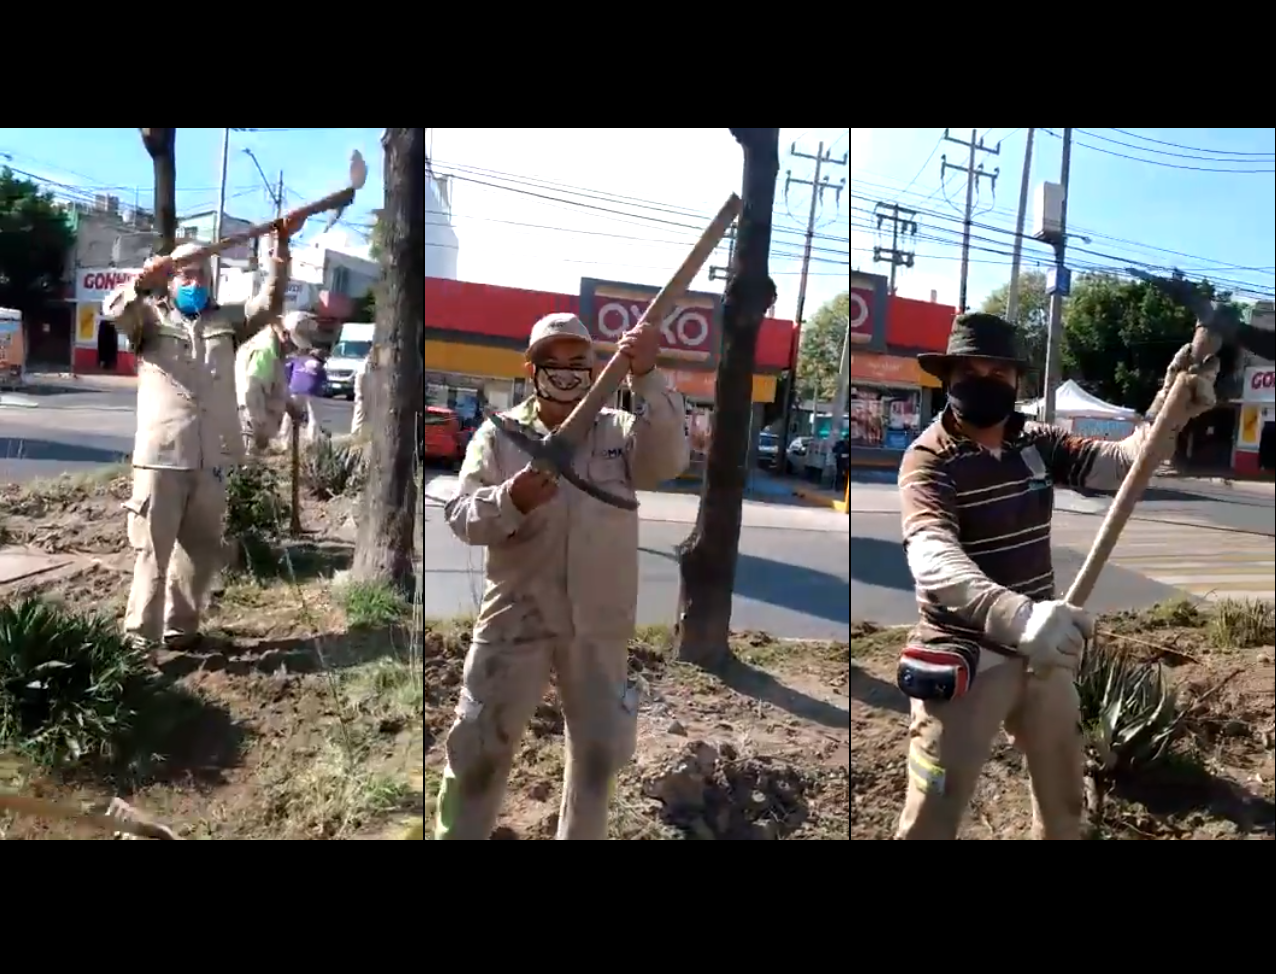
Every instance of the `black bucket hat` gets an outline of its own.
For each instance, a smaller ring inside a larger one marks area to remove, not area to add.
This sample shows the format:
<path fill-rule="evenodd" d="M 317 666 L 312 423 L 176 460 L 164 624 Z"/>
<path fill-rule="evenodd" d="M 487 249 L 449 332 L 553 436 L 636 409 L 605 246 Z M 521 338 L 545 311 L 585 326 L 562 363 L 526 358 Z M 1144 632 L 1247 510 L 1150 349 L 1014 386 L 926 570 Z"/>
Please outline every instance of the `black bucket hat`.
<path fill-rule="evenodd" d="M 920 367 L 934 377 L 945 380 L 956 358 L 978 358 L 995 360 L 1012 364 L 1021 372 L 1029 371 L 1030 366 L 1021 353 L 1016 326 L 996 315 L 985 313 L 967 313 L 954 317 L 946 351 L 942 353 L 922 353 L 917 356 Z"/>

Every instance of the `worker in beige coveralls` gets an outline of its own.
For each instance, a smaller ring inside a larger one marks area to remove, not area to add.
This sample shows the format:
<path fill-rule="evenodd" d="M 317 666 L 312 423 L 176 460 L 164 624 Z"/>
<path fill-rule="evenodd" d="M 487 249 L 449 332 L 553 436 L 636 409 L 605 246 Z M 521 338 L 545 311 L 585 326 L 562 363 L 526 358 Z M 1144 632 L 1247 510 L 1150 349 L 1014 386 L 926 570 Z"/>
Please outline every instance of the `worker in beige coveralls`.
<path fill-rule="evenodd" d="M 632 757 L 636 742 L 638 693 L 627 681 L 627 645 L 634 632 L 638 581 L 638 513 L 608 506 L 532 467 L 528 456 L 485 422 L 470 442 L 455 496 L 444 507 L 450 527 L 465 543 L 488 548 L 486 588 L 464 669 L 464 684 L 446 746 L 447 761 L 437 806 L 437 839 L 487 839 L 493 830 L 517 745 L 554 672 L 566 725 L 566 768 L 557 835 L 558 839 L 605 839 L 611 782 L 617 770 Z M 623 335 L 618 347 L 631 361 L 630 389 L 639 401 L 635 414 L 603 408 L 576 457 L 576 472 L 602 489 L 630 498 L 682 473 L 689 460 L 683 401 L 656 368 L 659 328 L 644 328 Z M 525 364 L 535 395 L 503 414 L 544 434 L 562 424 L 592 383 L 595 357 L 589 332 L 574 314 L 551 314 L 533 327 Z"/>
<path fill-rule="evenodd" d="M 117 288 L 103 301 L 103 313 L 130 342 L 138 358 L 138 401 L 133 494 L 127 503 L 129 540 L 137 555 L 124 623 L 125 633 L 150 649 L 162 641 L 175 649 L 190 645 L 199 639 L 200 618 L 222 560 L 222 529 L 226 501 L 224 475 L 228 467 L 244 459 L 234 383 L 235 349 L 281 313 L 288 273 L 290 225 L 283 225 L 275 246 L 275 257 L 262 291 L 245 303 L 219 305 L 208 296 L 209 268 L 205 261 L 174 269 L 174 262 L 198 248 L 193 243 L 147 261 L 136 279 Z"/>

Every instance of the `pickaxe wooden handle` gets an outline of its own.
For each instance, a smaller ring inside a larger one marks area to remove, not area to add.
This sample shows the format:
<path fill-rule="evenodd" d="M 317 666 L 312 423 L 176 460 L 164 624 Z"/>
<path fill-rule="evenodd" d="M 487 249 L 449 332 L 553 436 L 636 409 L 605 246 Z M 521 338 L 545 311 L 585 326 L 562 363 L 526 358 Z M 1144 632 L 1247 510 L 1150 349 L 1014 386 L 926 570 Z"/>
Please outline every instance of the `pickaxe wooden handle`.
<path fill-rule="evenodd" d="M 361 189 L 366 181 L 367 167 L 360 153 L 356 150 L 352 155 L 350 167 L 350 182 L 345 188 L 297 208 L 276 218 L 262 222 L 198 248 L 174 262 L 174 266 L 184 266 L 206 260 L 210 257 L 269 233 L 288 223 L 299 223 L 317 214 L 335 210 L 338 214 L 354 200 L 357 191 Z"/>
<path fill-rule="evenodd" d="M 1170 436 L 1170 431 L 1178 426 L 1190 400 L 1192 376 L 1180 371 L 1152 423 L 1151 432 L 1144 442 L 1141 453 L 1131 467 L 1107 513 L 1083 565 L 1068 590 L 1064 600 L 1073 605 L 1083 606 L 1090 596 L 1100 575 L 1119 539 L 1120 534 L 1160 463 L 1162 458 L 1160 454 Z M 1198 325 L 1195 331 L 1192 344 L 1192 358 L 1198 365 L 1218 352 L 1222 344 L 1220 337 L 1209 329 Z"/>
<path fill-rule="evenodd" d="M 7 792 L 0 792 L 0 811 L 8 811 L 25 816 L 78 822 L 111 833 L 126 833 L 140 838 L 174 840 L 178 838 L 171 830 L 148 821 L 125 818 L 94 811 L 87 811 L 74 806 Z"/>
<path fill-rule="evenodd" d="M 681 265 L 647 308 L 634 328 L 657 327 L 670 312 L 689 287 L 742 209 L 742 200 L 733 192 Z M 629 358 L 617 351 L 608 362 L 589 390 L 555 434 L 560 439 L 572 444 L 581 443 L 601 409 L 611 401 L 629 372 Z"/>

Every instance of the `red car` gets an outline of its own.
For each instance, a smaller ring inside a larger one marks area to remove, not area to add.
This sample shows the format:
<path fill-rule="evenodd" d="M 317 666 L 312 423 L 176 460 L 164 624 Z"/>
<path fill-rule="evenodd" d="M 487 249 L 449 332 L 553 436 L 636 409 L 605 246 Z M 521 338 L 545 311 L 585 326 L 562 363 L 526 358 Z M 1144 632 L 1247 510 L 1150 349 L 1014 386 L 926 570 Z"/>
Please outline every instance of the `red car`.
<path fill-rule="evenodd" d="M 459 466 L 464 456 L 465 447 L 460 422 L 456 413 L 449 408 L 437 406 L 427 406 L 423 418 L 423 435 L 422 458 L 444 463 L 455 468 Z"/>

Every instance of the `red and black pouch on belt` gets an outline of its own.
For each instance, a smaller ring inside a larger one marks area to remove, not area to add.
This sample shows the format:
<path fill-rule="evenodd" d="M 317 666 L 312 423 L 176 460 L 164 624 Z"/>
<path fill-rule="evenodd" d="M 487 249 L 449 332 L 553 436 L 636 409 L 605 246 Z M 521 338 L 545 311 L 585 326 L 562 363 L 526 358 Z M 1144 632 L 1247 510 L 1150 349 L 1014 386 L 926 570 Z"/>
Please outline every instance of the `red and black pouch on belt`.
<path fill-rule="evenodd" d="M 897 686 L 907 697 L 925 701 L 945 701 L 955 699 L 967 693 L 975 680 L 979 658 L 979 650 L 976 646 L 950 642 L 941 644 L 909 644 L 902 650 L 897 669 Z"/>

